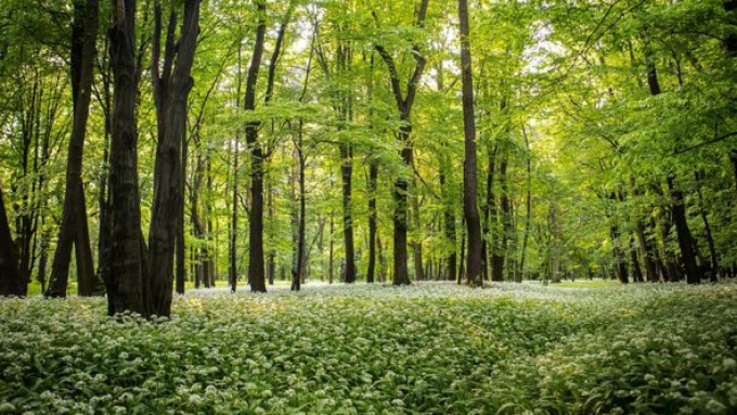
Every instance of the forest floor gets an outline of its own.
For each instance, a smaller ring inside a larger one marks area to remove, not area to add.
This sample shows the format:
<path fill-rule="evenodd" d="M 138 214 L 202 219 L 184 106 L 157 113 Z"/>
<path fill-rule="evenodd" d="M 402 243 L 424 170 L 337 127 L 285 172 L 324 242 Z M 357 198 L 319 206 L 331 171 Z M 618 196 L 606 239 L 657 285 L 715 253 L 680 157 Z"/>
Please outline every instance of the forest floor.
<path fill-rule="evenodd" d="M 406 288 L 360 284 L 354 286 L 307 284 L 299 295 L 279 286 L 267 294 L 227 293 L 224 288 L 196 291 L 175 299 L 171 321 L 145 321 L 130 316 L 117 321 L 105 317 L 105 299 L 27 300 L 0 300 L 0 413 L 57 414 L 65 413 L 160 414 L 330 414 L 737 414 L 737 283 L 692 287 L 681 285 L 620 285 L 580 282 L 574 285 L 498 284 L 477 291 L 449 283 L 418 283 Z"/>

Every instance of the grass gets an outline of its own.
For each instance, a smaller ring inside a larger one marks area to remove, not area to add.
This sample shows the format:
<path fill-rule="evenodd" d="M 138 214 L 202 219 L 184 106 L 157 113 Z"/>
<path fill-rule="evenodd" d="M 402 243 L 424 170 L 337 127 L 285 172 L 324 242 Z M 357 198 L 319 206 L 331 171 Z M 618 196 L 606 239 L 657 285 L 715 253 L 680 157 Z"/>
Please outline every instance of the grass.
<path fill-rule="evenodd" d="M 400 288 L 379 285 L 329 286 L 312 283 L 298 295 L 281 286 L 264 295 L 228 294 L 226 288 L 193 291 L 175 300 L 171 321 L 144 321 L 132 316 L 113 321 L 105 317 L 105 299 L 28 300 L 0 300 L 0 397 L 0 413 L 223 414 L 591 414 L 732 414 L 737 410 L 737 284 L 691 287 L 681 285 L 602 286 L 594 290 L 523 284 L 500 284 L 479 291 L 444 283 L 429 283 Z"/>

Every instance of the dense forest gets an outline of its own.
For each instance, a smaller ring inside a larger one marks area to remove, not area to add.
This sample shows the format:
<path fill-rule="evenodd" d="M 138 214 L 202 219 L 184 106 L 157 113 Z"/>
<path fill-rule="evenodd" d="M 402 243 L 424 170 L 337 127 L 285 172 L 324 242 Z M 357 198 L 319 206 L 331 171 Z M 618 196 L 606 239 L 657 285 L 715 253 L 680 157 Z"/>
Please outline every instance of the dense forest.
<path fill-rule="evenodd" d="M 737 408 L 737 0 L 0 0 L 0 414 L 264 414 L 731 415 Z"/>
<path fill-rule="evenodd" d="M 81 297 L 106 293 L 111 314 L 126 311 L 169 316 L 173 291 L 220 285 L 260 292 L 278 280 L 290 280 L 293 291 L 313 280 L 350 283 L 451 280 L 478 286 L 484 282 L 600 278 L 631 282 L 711 282 L 734 275 L 737 184 L 737 88 L 737 2 L 716 0 L 364 1 L 273 0 L 269 1 L 3 0 L 0 16 L 0 265 L 1 295 L 25 296 L 37 284 L 46 297 L 64 297 L 75 290 Z"/>

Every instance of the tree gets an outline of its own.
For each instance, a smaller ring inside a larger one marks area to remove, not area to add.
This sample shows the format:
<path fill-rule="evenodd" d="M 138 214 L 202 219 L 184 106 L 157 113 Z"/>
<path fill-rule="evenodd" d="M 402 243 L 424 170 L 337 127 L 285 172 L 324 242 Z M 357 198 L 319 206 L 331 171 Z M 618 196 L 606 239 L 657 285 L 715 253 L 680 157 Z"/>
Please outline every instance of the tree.
<path fill-rule="evenodd" d="M 154 201 L 150 229 L 149 255 L 150 269 L 146 288 L 150 313 L 159 316 L 169 316 L 171 309 L 175 242 L 177 238 L 177 227 L 180 223 L 179 215 L 171 212 L 179 212 L 184 201 L 182 190 L 183 173 L 182 166 L 182 145 L 186 130 L 188 97 L 194 83 L 191 74 L 199 29 L 200 0 L 186 0 L 184 4 L 183 21 L 179 39 L 175 40 L 177 17 L 177 11 L 172 9 L 169 19 L 163 65 L 163 73 L 160 72 L 160 46 L 162 26 L 161 21 L 161 5 L 157 2 L 155 6 L 155 23 L 153 41 L 151 70 L 158 123 L 158 139 L 154 180 Z"/>
<path fill-rule="evenodd" d="M 77 0 L 74 5 L 75 15 L 72 33 L 72 69 L 74 108 L 73 127 L 67 157 L 66 186 L 63 216 L 53 263 L 49 289 L 45 295 L 49 297 L 66 297 L 68 275 L 72 245 L 76 244 L 79 294 L 83 296 L 91 296 L 95 291 L 94 274 L 87 221 L 85 198 L 82 181 L 82 173 L 83 151 L 89 115 L 97 37 L 99 6 L 97 0 Z M 80 34 L 79 26 L 83 27 Z"/>
<path fill-rule="evenodd" d="M 135 110 L 137 91 L 137 82 L 135 57 L 136 39 L 136 0 L 112 0 L 113 14 L 113 22 L 109 34 L 111 42 L 111 64 L 114 76 L 113 117 L 111 147 L 111 162 L 110 181 L 111 203 L 110 215 L 111 229 L 109 250 L 110 268 L 106 283 L 108 302 L 108 314 L 113 315 L 127 311 L 147 315 L 144 300 L 145 248 L 141 231 L 141 217 L 138 172 L 138 137 Z"/>
<path fill-rule="evenodd" d="M 477 203 L 476 187 L 477 183 L 476 136 L 473 90 L 472 59 L 470 49 L 468 7 L 467 0 L 459 0 L 459 13 L 461 44 L 461 65 L 463 92 L 464 129 L 465 143 L 464 184 L 464 212 L 466 220 L 468 238 L 466 276 L 467 284 L 474 286 L 482 286 L 481 269 L 481 233 L 480 218 Z"/>
<path fill-rule="evenodd" d="M 23 281 L 20 275 L 18 266 L 19 266 L 5 208 L 5 201 L 4 203 L 2 188 L 0 188 L 0 297 L 5 296 L 16 296 L 21 297 L 26 295 L 27 287 L 27 283 Z"/>
<path fill-rule="evenodd" d="M 394 59 L 384 46 L 375 42 L 374 47 L 386 64 L 389 74 L 391 88 L 401 123 L 398 133 L 398 140 L 401 147 L 401 157 L 406 168 L 411 169 L 413 164 L 413 152 L 410 137 L 412 133 L 411 114 L 420 81 L 427 63 L 426 59 L 421 54 L 419 45 L 415 42 L 412 46 L 412 54 L 416 62 L 414 69 L 406 87 L 406 94 L 402 91 L 400 75 Z M 395 206 L 393 222 L 394 228 L 394 285 L 406 285 L 410 283 L 407 265 L 408 195 L 408 180 L 405 174 L 400 174 L 395 182 L 393 195 Z M 427 14 L 429 0 L 422 0 L 419 6 L 415 23 L 415 27 L 422 28 Z M 374 17 L 378 20 L 375 13 Z"/>

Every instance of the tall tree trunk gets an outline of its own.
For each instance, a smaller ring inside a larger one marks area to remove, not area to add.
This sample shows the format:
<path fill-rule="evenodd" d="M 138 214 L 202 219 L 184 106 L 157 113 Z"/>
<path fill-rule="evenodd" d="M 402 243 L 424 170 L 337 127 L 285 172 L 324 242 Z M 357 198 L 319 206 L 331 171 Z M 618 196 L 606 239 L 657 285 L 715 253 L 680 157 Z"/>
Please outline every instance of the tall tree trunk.
<path fill-rule="evenodd" d="M 525 225 L 521 250 L 518 275 L 519 276 L 517 282 L 521 282 L 524 276 L 527 246 L 531 230 L 531 216 L 532 200 L 531 196 L 532 184 L 532 170 L 531 166 L 532 160 L 532 156 L 530 152 L 530 144 L 525 130 L 523 126 L 523 133 L 527 155 L 526 165 L 527 183 L 525 209 Z"/>
<path fill-rule="evenodd" d="M 394 59 L 382 45 L 374 44 L 376 50 L 385 62 L 389 71 L 391 87 L 399 115 L 401 125 L 398 134 L 398 140 L 402 148 L 400 153 L 404 165 L 408 168 L 412 168 L 413 152 L 410 137 L 412 132 L 411 113 L 419 84 L 427 62 L 420 52 L 417 44 L 413 45 L 412 52 L 416 64 L 406 88 L 406 94 L 402 92 L 400 76 Z M 394 285 L 406 285 L 410 284 L 407 266 L 407 201 L 408 179 L 401 174 L 395 182 L 393 196 L 395 203 L 395 209 L 393 221 L 394 229 Z M 421 0 L 417 13 L 416 26 L 422 29 L 427 12 L 429 0 Z"/>
<path fill-rule="evenodd" d="M 199 16 L 200 0 L 185 0 L 180 36 L 174 47 L 173 34 L 175 30 L 176 18 L 173 10 L 169 23 L 164 60 L 163 74 L 159 75 L 159 57 L 161 22 L 161 12 L 159 3 L 155 7 L 155 31 L 153 44 L 152 74 L 159 129 L 159 138 L 157 143 L 154 182 L 154 197 L 149 235 L 149 279 L 146 287 L 149 302 L 147 306 L 151 314 L 159 316 L 170 316 L 174 276 L 174 251 L 178 225 L 177 214 L 184 202 L 184 196 L 181 191 L 183 176 L 181 151 L 186 129 L 188 97 L 193 85 L 191 74 L 199 30 Z"/>
<path fill-rule="evenodd" d="M 300 120 L 299 125 L 298 161 L 299 175 L 298 180 L 299 190 L 299 210 L 297 264 L 298 268 L 292 283 L 292 290 L 299 291 L 301 288 L 301 281 L 305 278 L 306 264 L 306 248 L 305 243 L 306 221 L 306 207 L 305 184 L 305 171 L 306 163 L 302 148 L 303 121 Z"/>
<path fill-rule="evenodd" d="M 62 221 L 52 267 L 49 289 L 46 293 L 46 297 L 66 297 L 68 277 L 72 246 L 77 242 L 79 281 L 79 295 L 90 295 L 94 294 L 94 272 L 91 268 L 92 262 L 82 182 L 82 173 L 83 151 L 90 106 L 99 17 L 98 16 L 99 6 L 97 0 L 75 0 L 74 5 L 75 11 L 73 35 L 82 37 L 73 39 L 72 78 L 77 80 L 73 84 L 74 117 L 67 158 L 66 185 Z M 78 51 L 82 56 L 74 58 Z"/>
<path fill-rule="evenodd" d="M 369 247 L 369 252 L 368 265 L 366 277 L 367 283 L 373 283 L 375 279 L 376 247 L 377 223 L 377 205 L 376 201 L 377 183 L 378 175 L 379 171 L 378 160 L 372 159 L 369 166 L 369 178 L 368 185 L 369 199 L 368 203 L 369 215 L 368 221 L 369 229 L 369 239 L 368 243 Z"/>
<path fill-rule="evenodd" d="M 246 139 L 250 154 L 251 168 L 250 176 L 251 182 L 251 204 L 249 212 L 249 255 L 248 280 L 252 292 L 266 292 L 263 241 L 263 195 L 264 155 L 261 145 L 258 141 L 258 130 L 260 123 L 256 121 L 246 123 Z M 257 0 L 258 23 L 252 58 L 249 68 L 246 83 L 246 91 L 244 101 L 244 107 L 247 112 L 255 110 L 255 100 L 257 81 L 264 50 L 264 42 L 266 27 L 265 19 L 266 7 L 265 0 Z"/>
<path fill-rule="evenodd" d="M 330 219 L 329 232 L 330 236 L 329 241 L 329 256 L 328 260 L 329 276 L 329 284 L 332 284 L 334 280 L 334 265 L 333 267 L 334 259 L 334 220 L 333 213 L 331 210 L 330 215 Z"/>
<path fill-rule="evenodd" d="M 484 238 L 482 242 L 482 249 L 484 272 L 488 280 L 488 275 L 491 271 L 493 278 L 493 269 L 491 269 L 494 262 L 494 255 L 496 251 L 496 243 L 498 242 L 497 221 L 497 213 L 494 189 L 494 181 L 496 165 L 496 155 L 498 151 L 498 146 L 494 145 L 488 152 L 488 162 L 486 188 L 486 197 L 484 209 Z"/>
<path fill-rule="evenodd" d="M 696 187 L 699 203 L 699 211 L 704 224 L 704 231 L 710 253 L 710 257 L 711 273 L 710 278 L 712 282 L 716 282 L 720 271 L 717 253 L 709 219 L 700 183 L 701 175 L 697 172 L 695 172 Z"/>
<path fill-rule="evenodd" d="M 350 284 L 356 282 L 356 274 L 355 255 L 352 213 L 352 150 L 350 145 L 342 142 L 339 147 L 341 162 L 342 199 L 343 215 L 343 229 L 345 256 L 345 277 L 344 282 Z"/>
<path fill-rule="evenodd" d="M 456 221 L 453 203 L 453 199 L 448 188 L 446 170 L 449 168 L 441 162 L 439 178 L 444 201 L 443 208 L 444 235 L 450 247 L 450 251 L 447 257 L 447 267 L 446 280 L 451 281 L 456 281 L 457 263 L 457 256 L 456 247 L 457 243 L 456 236 Z M 445 160 L 445 163 L 449 163 L 449 160 Z"/>
<path fill-rule="evenodd" d="M 630 236 L 630 250 L 629 248 L 630 255 L 630 259 L 632 264 L 632 268 L 633 278 L 635 282 L 643 282 L 644 279 L 640 265 L 636 247 L 634 235 Z"/>
<path fill-rule="evenodd" d="M 415 235 L 414 234 L 415 240 L 411 243 L 413 250 L 414 271 L 415 281 L 424 281 L 426 278 L 424 274 L 423 263 L 422 236 L 422 225 L 420 213 L 419 199 L 418 198 L 419 193 L 415 179 L 413 186 L 417 194 L 412 198 L 411 207 L 411 213 L 412 215 L 411 220 Z"/>
<path fill-rule="evenodd" d="M 111 149 L 111 158 L 110 185 L 111 199 L 110 220 L 111 224 L 110 245 L 111 258 L 110 262 L 110 272 L 107 276 L 108 314 L 113 315 L 127 311 L 144 314 L 143 289 L 144 262 L 142 247 L 140 201 L 137 165 L 137 132 L 135 110 L 137 92 L 135 58 L 135 30 L 136 4 L 135 0 L 111 0 L 113 11 L 113 24 L 109 33 L 111 41 L 111 59 L 114 76 L 113 117 Z"/>
<path fill-rule="evenodd" d="M 26 288 L 19 271 L 19 264 L 14 243 L 7 218 L 2 189 L 0 187 L 0 296 L 15 296 L 22 297 L 26 295 Z"/>
<path fill-rule="evenodd" d="M 185 241 L 185 224 L 184 220 L 185 214 L 185 204 L 181 203 L 178 210 L 177 215 L 176 246 L 176 273 L 175 277 L 176 285 L 176 292 L 181 295 L 185 294 L 186 276 L 185 253 L 186 252 Z M 183 135 L 181 156 L 182 176 L 180 192 L 183 196 L 185 193 L 185 182 L 187 167 L 188 145 L 188 140 Z"/>
<path fill-rule="evenodd" d="M 468 254 L 466 276 L 467 284 L 474 286 L 482 286 L 481 239 L 481 228 L 480 217 L 477 204 L 477 181 L 476 132 L 474 106 L 472 64 L 469 35 L 469 24 L 467 0 L 459 0 L 459 13 L 461 44 L 461 69 L 462 77 L 465 149 L 464 178 L 464 210 L 466 218 L 468 241 Z"/>
<path fill-rule="evenodd" d="M 673 221 L 675 225 L 678 242 L 686 275 L 686 279 L 689 284 L 699 284 L 701 280 L 699 269 L 696 263 L 696 255 L 693 248 L 694 241 L 687 222 L 686 209 L 682 190 L 676 188 L 674 175 L 670 174 L 667 180 L 671 196 Z"/>

